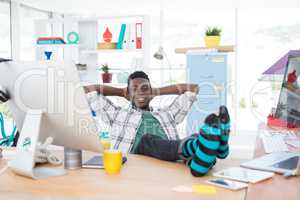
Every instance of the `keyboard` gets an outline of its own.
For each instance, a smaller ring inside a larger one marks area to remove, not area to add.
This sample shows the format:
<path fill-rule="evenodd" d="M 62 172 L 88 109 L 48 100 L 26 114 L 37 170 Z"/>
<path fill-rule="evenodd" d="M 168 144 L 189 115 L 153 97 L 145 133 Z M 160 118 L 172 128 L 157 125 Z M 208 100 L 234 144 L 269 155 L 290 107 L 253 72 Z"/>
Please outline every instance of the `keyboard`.
<path fill-rule="evenodd" d="M 282 135 L 274 135 L 270 136 L 261 136 L 264 147 L 266 153 L 281 152 L 285 151 L 289 151 L 287 145 L 284 140 L 284 136 Z"/>

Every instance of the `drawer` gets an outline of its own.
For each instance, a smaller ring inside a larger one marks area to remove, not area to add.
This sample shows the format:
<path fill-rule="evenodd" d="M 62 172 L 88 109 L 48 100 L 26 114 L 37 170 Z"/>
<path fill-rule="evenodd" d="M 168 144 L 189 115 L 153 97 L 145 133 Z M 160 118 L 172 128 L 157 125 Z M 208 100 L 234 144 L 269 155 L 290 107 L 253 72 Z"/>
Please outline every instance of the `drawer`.
<path fill-rule="evenodd" d="M 186 128 L 188 136 L 189 135 L 191 135 L 195 133 L 199 133 L 199 131 L 201 127 L 204 123 L 204 121 L 207 116 L 207 114 L 198 114 L 200 115 L 196 115 L 198 116 L 196 117 L 189 116 L 188 119 Z"/>
<path fill-rule="evenodd" d="M 207 81 L 212 82 L 226 82 L 227 71 L 226 67 L 227 57 L 223 55 L 188 55 L 187 60 L 187 66 L 188 70 L 189 78 L 192 82 L 194 82 L 198 83 Z"/>
<path fill-rule="evenodd" d="M 220 105 L 223 104 L 221 99 L 217 98 L 219 99 L 200 99 L 196 102 L 194 103 L 191 111 L 188 116 L 187 124 L 187 128 L 188 134 L 192 134 L 198 132 L 201 127 L 203 124 L 205 119 L 209 114 L 218 112 L 219 108 Z"/>
<path fill-rule="evenodd" d="M 217 70 L 215 70 L 212 72 L 199 71 L 191 70 L 193 71 L 189 72 L 189 79 L 193 82 L 199 84 L 203 83 L 204 82 L 208 82 L 217 83 L 226 82 L 226 72 L 222 72 Z"/>
<path fill-rule="evenodd" d="M 199 92 L 199 96 L 202 96 L 202 98 L 217 98 L 221 95 L 219 94 L 225 91 L 225 83 L 219 83 L 221 84 L 209 82 L 204 82 L 199 84 L 198 84 L 200 89 Z"/>
<path fill-rule="evenodd" d="M 217 74 L 199 74 L 196 76 L 198 80 L 203 81 L 210 81 L 217 80 L 216 75 Z"/>
<path fill-rule="evenodd" d="M 197 97 L 197 101 L 193 105 L 191 111 L 188 116 L 187 127 L 188 135 L 199 131 L 199 129 L 203 124 L 204 119 L 210 114 L 218 111 L 220 105 L 226 105 L 226 95 L 227 73 L 227 55 L 222 53 L 192 54 L 192 53 L 187 55 L 187 62 L 188 78 L 189 82 L 198 84 L 200 88 L 199 93 Z"/>
<path fill-rule="evenodd" d="M 219 107 L 222 103 L 221 100 L 223 99 L 219 98 L 214 98 L 208 99 L 200 98 L 193 104 L 192 113 L 194 112 L 197 113 L 205 113 L 207 114 L 212 112 L 216 112 Z"/>

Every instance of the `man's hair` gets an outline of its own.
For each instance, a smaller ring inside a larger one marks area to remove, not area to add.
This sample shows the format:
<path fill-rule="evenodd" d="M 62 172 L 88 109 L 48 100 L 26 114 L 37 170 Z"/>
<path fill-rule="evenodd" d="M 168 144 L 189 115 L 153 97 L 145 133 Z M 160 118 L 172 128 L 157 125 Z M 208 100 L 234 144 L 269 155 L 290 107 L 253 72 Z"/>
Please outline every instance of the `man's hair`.
<path fill-rule="evenodd" d="M 147 80 L 150 81 L 149 77 L 148 76 L 145 72 L 141 71 L 137 71 L 133 72 L 133 73 L 129 75 L 127 85 L 128 83 L 128 87 L 131 79 L 132 80 L 138 78 L 142 78 Z"/>

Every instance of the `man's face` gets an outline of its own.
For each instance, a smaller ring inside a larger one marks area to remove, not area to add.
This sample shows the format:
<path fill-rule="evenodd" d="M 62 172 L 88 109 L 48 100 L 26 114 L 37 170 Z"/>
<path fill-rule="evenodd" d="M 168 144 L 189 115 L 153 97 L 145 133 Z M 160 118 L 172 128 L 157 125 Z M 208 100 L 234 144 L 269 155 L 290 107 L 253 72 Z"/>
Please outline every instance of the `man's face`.
<path fill-rule="evenodd" d="M 152 91 L 150 83 L 147 79 L 140 78 L 136 78 L 131 80 L 130 80 L 128 88 L 129 96 L 131 102 L 137 107 L 141 109 L 147 109 L 149 108 L 149 104 L 152 98 Z"/>

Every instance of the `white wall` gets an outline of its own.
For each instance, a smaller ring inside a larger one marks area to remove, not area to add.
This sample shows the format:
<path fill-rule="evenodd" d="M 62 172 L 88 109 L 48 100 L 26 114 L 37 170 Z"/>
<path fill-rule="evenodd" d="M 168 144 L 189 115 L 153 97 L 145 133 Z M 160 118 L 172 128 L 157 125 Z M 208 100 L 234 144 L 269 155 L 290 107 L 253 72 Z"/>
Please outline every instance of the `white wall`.
<path fill-rule="evenodd" d="M 247 8 L 252 7 L 287 8 L 291 8 L 300 7 L 300 0 L 251 0 L 247 1 L 243 0 L 228 0 L 224 1 L 220 0 L 189 0 L 185 1 L 179 0 L 111 0 L 107 1 L 101 0 L 50 0 L 22 0 L 23 3 L 42 9 L 66 13 L 83 13 L 88 14 L 99 13 L 100 10 L 103 15 L 126 14 L 129 10 L 132 14 L 141 13 L 145 13 L 153 9 L 157 9 L 157 5 L 160 5 L 162 2 L 169 5 L 186 10 L 186 9 L 198 7 L 201 8 L 231 8 L 240 7 Z M 126 11 L 122 9 L 122 8 L 126 8 Z"/>
<path fill-rule="evenodd" d="M 186 1 L 178 0 L 165 0 L 163 3 L 168 12 L 165 12 L 167 26 L 165 30 L 175 34 L 179 23 L 183 24 L 186 27 L 181 27 L 176 36 L 181 36 L 177 40 L 180 46 L 186 45 L 187 40 L 183 33 L 185 29 L 191 38 L 195 39 L 191 43 L 201 46 L 201 32 L 203 28 L 199 23 L 214 23 L 221 24 L 225 20 L 226 24 L 235 22 L 230 20 L 222 19 L 222 12 L 226 9 L 233 10 L 234 7 L 240 7 L 244 14 L 242 14 L 239 23 L 240 27 L 244 27 L 239 36 L 241 42 L 239 47 L 241 55 L 238 68 L 238 80 L 239 98 L 245 97 L 247 100 L 250 99 L 250 91 L 256 82 L 259 74 L 281 55 L 294 46 L 288 45 L 283 49 L 281 43 L 274 42 L 271 34 L 260 34 L 257 40 L 253 40 L 260 29 L 268 29 L 270 24 L 275 27 L 279 24 L 286 25 L 292 25 L 296 24 L 299 17 L 290 17 L 291 13 L 284 17 L 273 18 L 277 12 L 270 11 L 269 13 L 272 23 L 268 23 L 268 19 L 259 21 L 259 17 L 263 18 L 265 13 L 260 9 L 254 21 L 252 17 L 257 9 L 253 8 L 300 8 L 300 0 L 294 0 L 285 1 L 281 0 L 274 0 L 260 1 L 256 0 L 247 2 L 243 1 L 220 1 L 214 0 L 209 2 L 201 0 L 190 0 Z M 157 0 L 112 0 L 108 1 L 100 0 L 24 0 L 21 2 L 40 9 L 66 13 L 74 13 L 90 15 L 117 15 L 150 14 L 153 21 L 151 27 L 155 32 L 150 36 L 154 39 L 151 42 L 154 46 L 158 44 L 159 34 L 159 12 L 161 8 L 161 1 Z M 234 156 L 238 157 L 246 155 L 249 156 L 253 147 L 255 137 L 254 133 L 257 128 L 257 124 L 261 119 L 265 119 L 265 115 L 260 118 L 256 117 L 252 112 L 251 108 L 248 105 L 247 109 L 239 109 L 237 117 L 239 119 L 238 124 L 242 129 L 251 129 L 252 132 L 239 131 L 233 135 L 230 146 L 243 154 Z M 248 62 L 247 58 L 256 58 L 264 53 L 268 54 L 268 58 L 257 59 L 252 62 Z M 165 41 L 169 55 L 175 46 L 171 46 L 172 41 Z M 235 34 L 233 29 L 229 28 L 226 33 L 230 39 Z M 157 71 L 158 74 L 154 74 L 153 77 L 160 77 L 161 71 Z M 261 44 L 260 38 L 269 43 Z M 171 57 L 171 62 L 175 60 L 178 55 Z M 250 54 L 242 50 L 251 50 Z M 186 16 L 190 10 L 193 14 Z M 270 105 L 264 106 L 264 108 L 269 109 Z M 295 47 L 299 44 L 294 42 Z M 254 49 L 247 47 L 248 44 Z M 232 39 L 227 40 L 233 43 Z M 261 23 L 266 21 L 266 25 Z M 268 50 L 273 48 L 273 52 Z M 209 10 L 215 10 L 211 13 Z M 249 20 L 245 22 L 244 18 Z M 192 25 L 196 24 L 196 28 Z M 243 45 L 246 41 L 247 45 Z M 158 80 L 157 83 L 162 83 Z"/>

